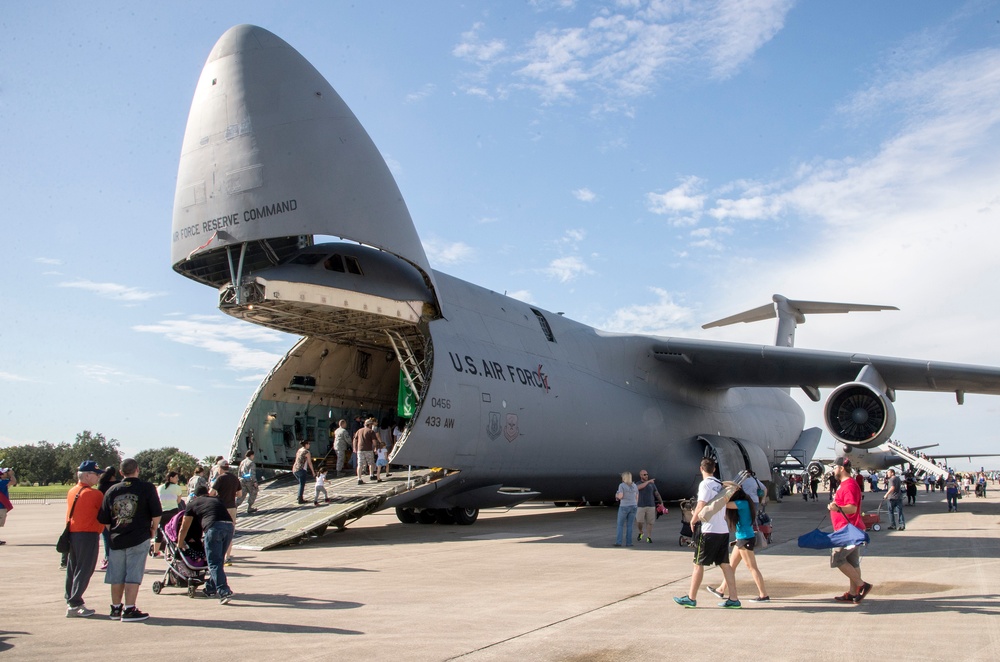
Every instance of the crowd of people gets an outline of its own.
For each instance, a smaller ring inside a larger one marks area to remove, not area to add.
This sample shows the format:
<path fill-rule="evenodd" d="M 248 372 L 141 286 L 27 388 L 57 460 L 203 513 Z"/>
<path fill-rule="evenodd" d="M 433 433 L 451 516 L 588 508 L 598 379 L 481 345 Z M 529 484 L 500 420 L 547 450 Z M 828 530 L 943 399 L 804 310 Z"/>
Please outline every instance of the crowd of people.
<path fill-rule="evenodd" d="M 688 593 L 673 599 L 682 607 L 695 607 L 705 567 L 719 565 L 725 579 L 718 587 L 707 586 L 707 591 L 725 600 L 718 605 L 725 608 L 741 608 L 734 581 L 735 570 L 741 563 L 746 565 L 758 591 L 752 602 L 770 601 L 754 550 L 766 542 L 760 531 L 758 516 L 763 513 L 767 502 L 766 487 L 752 473 L 739 484 L 717 479 L 715 461 L 705 457 L 700 466 L 702 479 L 694 505 L 684 523 L 693 528 L 694 566 Z M 777 495 L 801 495 L 804 500 L 819 501 L 820 484 L 829 494 L 827 506 L 835 533 L 850 525 L 862 532 L 866 530 L 862 508 L 864 489 L 880 494 L 878 505 L 868 507 L 876 511 L 884 508 L 890 519 L 889 530 L 906 530 L 905 505 L 916 505 L 918 483 L 924 482 L 928 490 L 940 489 L 946 493 L 949 512 L 958 511 L 958 499 L 973 492 L 984 498 L 989 481 L 1000 482 L 1000 471 L 983 471 L 958 473 L 947 471 L 940 477 L 926 475 L 913 469 L 899 470 L 891 468 L 884 472 L 854 473 L 849 457 L 838 457 L 831 472 L 821 478 L 807 473 L 775 474 Z M 642 469 L 635 484 L 631 472 L 623 472 L 616 494 L 619 505 L 615 546 L 632 546 L 632 526 L 643 505 L 652 506 L 662 502 L 654 480 Z M 858 604 L 872 591 L 872 585 L 862 579 L 859 546 L 851 544 L 832 548 L 830 564 L 848 578 L 848 591 L 833 598 L 838 602 Z M 640 518 L 638 541 L 643 539 L 643 527 L 645 523 L 648 541 L 653 524 Z"/>
<path fill-rule="evenodd" d="M 66 516 L 71 544 L 60 565 L 66 570 L 67 617 L 90 617 L 96 612 L 86 606 L 83 596 L 96 569 L 103 571 L 111 592 L 110 619 L 126 622 L 145 621 L 149 616 L 135 605 L 147 559 L 164 557 L 165 537 L 174 531 L 178 551 L 203 550 L 209 573 L 201 593 L 227 605 L 234 596 L 224 567 L 231 566 L 238 507 L 245 501 L 247 515 L 257 514 L 258 476 L 254 449 L 245 453 L 234 474 L 228 459 L 218 455 L 210 468 L 196 467 L 189 479 L 169 470 L 162 484 L 157 486 L 139 478 L 139 465 L 134 459 L 126 458 L 119 467 L 100 468 L 92 459 L 82 462 L 77 471 L 77 484 L 68 492 Z M 387 459 L 402 433 L 402 426 L 380 428 L 375 418 L 357 419 L 355 434 L 349 434 L 347 420 L 340 420 L 333 440 L 338 462 L 335 477 L 345 476 L 348 467 L 355 469 L 359 485 L 365 476 L 378 483 L 390 470 Z M 314 481 L 313 505 L 329 501 L 325 486 L 327 472 L 318 468 L 310 452 L 311 441 L 301 441 L 291 470 L 299 483 L 297 503 L 306 504 L 305 487 L 310 478 Z M 17 485 L 13 470 L 4 469 L 0 476 L 0 528 L 4 525 L 10 506 L 7 487 Z M 103 560 L 97 565 L 103 539 Z"/>
<path fill-rule="evenodd" d="M 70 538 L 70 547 L 62 562 L 66 572 L 65 596 L 68 617 L 88 617 L 97 613 L 85 604 L 84 595 L 96 570 L 102 570 L 111 595 L 110 619 L 125 622 L 139 622 L 148 619 L 148 613 L 141 611 L 136 602 L 148 558 L 163 557 L 165 531 L 170 531 L 169 522 L 174 521 L 181 529 L 175 543 L 182 550 L 192 543 L 204 548 L 208 574 L 203 590 L 203 596 L 217 598 L 221 604 L 228 604 L 232 596 L 224 566 L 232 564 L 231 551 L 235 528 L 237 503 L 246 493 L 249 512 L 254 512 L 253 500 L 258 492 L 253 450 L 247 452 L 239 467 L 239 477 L 233 474 L 228 461 L 219 456 L 206 479 L 204 467 L 197 467 L 185 487 L 177 471 L 169 471 L 161 485 L 157 486 L 139 478 L 139 464 L 132 458 L 125 458 L 119 466 L 102 469 L 92 460 L 83 461 L 77 469 L 77 484 L 68 492 L 66 517 Z M 103 538 L 103 561 L 97 564 Z"/>

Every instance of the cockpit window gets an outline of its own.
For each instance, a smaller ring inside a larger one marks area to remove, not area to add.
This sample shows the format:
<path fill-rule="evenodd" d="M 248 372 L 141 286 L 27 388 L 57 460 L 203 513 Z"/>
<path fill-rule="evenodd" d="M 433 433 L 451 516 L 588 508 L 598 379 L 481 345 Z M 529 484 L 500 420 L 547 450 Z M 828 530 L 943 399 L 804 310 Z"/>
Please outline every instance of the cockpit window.
<path fill-rule="evenodd" d="M 324 254 L 310 253 L 304 253 L 297 256 L 291 261 L 293 264 L 308 265 L 313 265 L 324 259 Z"/>
<path fill-rule="evenodd" d="M 344 262 L 342 256 L 338 254 L 336 254 L 329 257 L 324 263 L 324 267 L 328 270 L 344 273 L 345 271 Z"/>
<path fill-rule="evenodd" d="M 363 275 L 360 265 L 358 261 L 355 257 L 351 256 L 346 256 L 345 261 L 348 272 L 357 275 Z"/>

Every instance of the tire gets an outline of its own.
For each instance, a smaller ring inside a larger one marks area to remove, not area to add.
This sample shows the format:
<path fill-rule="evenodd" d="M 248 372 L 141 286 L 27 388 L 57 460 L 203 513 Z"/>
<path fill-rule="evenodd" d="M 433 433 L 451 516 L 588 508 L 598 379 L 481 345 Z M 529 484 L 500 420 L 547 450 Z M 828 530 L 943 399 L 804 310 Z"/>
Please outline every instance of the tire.
<path fill-rule="evenodd" d="M 452 516 L 456 524 L 466 526 L 471 525 L 477 521 L 479 514 L 479 509 L 473 508 L 453 508 L 451 511 Z"/>
<path fill-rule="evenodd" d="M 877 532 L 881 530 L 881 525 L 879 524 L 874 524 L 872 528 L 873 530 Z"/>
<path fill-rule="evenodd" d="M 425 509 L 415 513 L 417 521 L 421 524 L 434 524 L 437 520 L 437 512 L 433 509 Z"/>
<path fill-rule="evenodd" d="M 417 522 L 417 517 L 413 510 L 409 508 L 396 508 L 395 511 L 397 517 L 401 523 L 408 524 L 413 524 Z"/>
<path fill-rule="evenodd" d="M 437 509 L 435 514 L 437 523 L 444 525 L 450 525 L 455 523 L 455 519 L 453 513 L 453 509 Z"/>
<path fill-rule="evenodd" d="M 162 582 L 158 581 L 154 581 L 152 585 L 152 591 L 156 594 L 160 594 L 163 585 Z"/>

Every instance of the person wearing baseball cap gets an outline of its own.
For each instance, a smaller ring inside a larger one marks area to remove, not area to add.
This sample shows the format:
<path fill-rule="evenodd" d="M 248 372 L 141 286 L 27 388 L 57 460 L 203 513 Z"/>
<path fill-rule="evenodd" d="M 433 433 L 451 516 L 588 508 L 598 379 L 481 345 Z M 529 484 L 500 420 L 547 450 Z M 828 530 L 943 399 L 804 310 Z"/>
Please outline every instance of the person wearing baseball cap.
<path fill-rule="evenodd" d="M 861 518 L 861 490 L 856 481 L 851 479 L 851 463 L 848 457 L 842 456 L 835 459 L 833 470 L 833 475 L 840 483 L 833 500 L 828 506 L 834 530 L 840 530 L 851 524 L 864 532 L 865 526 Z M 835 601 L 857 604 L 861 602 L 872 589 L 872 584 L 866 582 L 862 579 L 860 567 L 860 550 L 858 546 L 834 547 L 831 551 L 831 567 L 839 569 L 850 581 L 849 590 L 842 595 L 834 597 Z"/>
<path fill-rule="evenodd" d="M 83 596 L 94 573 L 100 549 L 100 536 L 105 527 L 97 519 L 103 500 L 103 494 L 94 487 L 98 482 L 103 471 L 94 460 L 86 460 L 80 464 L 77 472 L 78 484 L 67 493 L 67 504 L 66 519 L 69 525 L 70 535 L 70 550 L 68 554 L 66 569 L 65 596 L 67 607 L 66 618 L 89 617 L 96 611 L 86 607 Z"/>

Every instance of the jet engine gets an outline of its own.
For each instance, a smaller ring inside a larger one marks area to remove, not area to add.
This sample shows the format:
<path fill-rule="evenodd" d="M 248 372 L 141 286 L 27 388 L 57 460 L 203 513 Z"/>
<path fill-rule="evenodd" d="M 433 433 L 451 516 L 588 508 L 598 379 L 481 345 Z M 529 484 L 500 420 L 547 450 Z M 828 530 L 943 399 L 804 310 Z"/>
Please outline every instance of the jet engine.
<path fill-rule="evenodd" d="M 815 478 L 822 478 L 826 471 L 826 467 L 820 461 L 812 461 L 806 466 L 806 471 L 809 476 Z"/>
<path fill-rule="evenodd" d="M 896 418 L 885 383 L 872 366 L 864 366 L 856 381 L 841 385 L 831 393 L 826 404 L 824 414 L 827 426 L 833 436 L 845 445 L 865 449 L 878 446 L 889 439 L 894 430 Z"/>

